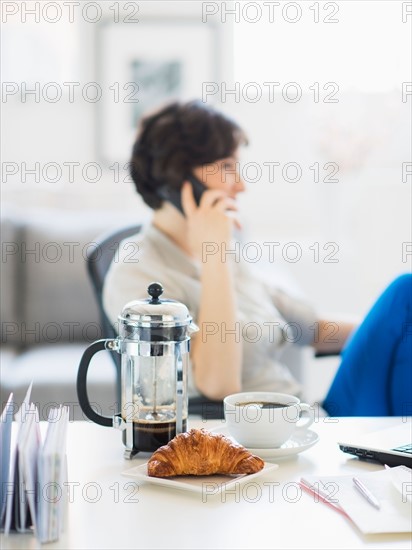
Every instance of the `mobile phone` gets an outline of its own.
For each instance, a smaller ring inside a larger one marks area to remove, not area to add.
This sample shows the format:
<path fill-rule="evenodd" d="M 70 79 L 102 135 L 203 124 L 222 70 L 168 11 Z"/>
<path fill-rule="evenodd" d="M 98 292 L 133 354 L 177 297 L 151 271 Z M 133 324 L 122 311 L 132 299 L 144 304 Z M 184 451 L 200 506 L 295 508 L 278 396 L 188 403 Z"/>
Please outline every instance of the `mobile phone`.
<path fill-rule="evenodd" d="M 161 198 L 170 202 L 182 213 L 184 213 L 181 201 L 181 189 L 175 189 L 168 187 L 164 186 L 159 189 L 159 194 Z M 204 192 L 207 188 L 196 176 L 190 175 L 185 179 L 191 183 L 194 197 L 196 204 L 199 205 L 200 204 L 200 200 Z"/>

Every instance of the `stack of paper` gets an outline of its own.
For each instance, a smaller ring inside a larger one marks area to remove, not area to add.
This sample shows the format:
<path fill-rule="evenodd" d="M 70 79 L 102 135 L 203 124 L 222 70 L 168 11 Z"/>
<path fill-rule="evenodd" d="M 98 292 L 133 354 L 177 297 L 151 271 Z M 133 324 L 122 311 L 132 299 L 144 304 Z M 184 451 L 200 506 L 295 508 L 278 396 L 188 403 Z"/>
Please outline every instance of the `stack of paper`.
<path fill-rule="evenodd" d="M 32 530 L 41 542 L 57 541 L 62 530 L 67 496 L 66 435 L 69 417 L 68 407 L 60 407 L 50 411 L 46 437 L 42 446 L 37 406 L 30 402 L 31 385 L 24 401 L 16 416 L 18 426 L 17 437 L 12 439 L 12 424 L 15 407 L 11 394 L 1 416 L 0 434 L 1 452 L 1 527 L 7 535 L 10 531 L 25 532 Z"/>
<path fill-rule="evenodd" d="M 316 502 L 324 502 L 351 519 L 364 534 L 392 533 L 403 533 L 412 531 L 412 470 L 403 465 L 397 467 L 359 475 L 357 477 L 373 496 L 379 506 L 374 506 L 355 486 L 352 476 L 328 476 L 322 477 L 308 476 L 301 479 L 301 485 L 312 493 Z"/>

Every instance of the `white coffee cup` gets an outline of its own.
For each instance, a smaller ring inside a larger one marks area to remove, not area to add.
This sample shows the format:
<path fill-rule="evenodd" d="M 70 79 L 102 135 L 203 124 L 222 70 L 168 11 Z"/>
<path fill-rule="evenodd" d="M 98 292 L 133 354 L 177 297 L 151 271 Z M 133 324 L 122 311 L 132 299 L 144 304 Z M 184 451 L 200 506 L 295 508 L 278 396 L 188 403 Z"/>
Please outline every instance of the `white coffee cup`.
<path fill-rule="evenodd" d="M 228 430 L 230 434 L 237 442 L 246 447 L 253 448 L 272 448 L 279 447 L 284 443 L 297 431 L 305 431 L 315 420 L 315 411 L 310 405 L 300 402 L 299 398 L 288 394 L 273 392 L 243 392 L 229 395 L 224 400 L 224 412 Z M 307 418 L 299 418 L 302 412 L 309 413 Z"/>

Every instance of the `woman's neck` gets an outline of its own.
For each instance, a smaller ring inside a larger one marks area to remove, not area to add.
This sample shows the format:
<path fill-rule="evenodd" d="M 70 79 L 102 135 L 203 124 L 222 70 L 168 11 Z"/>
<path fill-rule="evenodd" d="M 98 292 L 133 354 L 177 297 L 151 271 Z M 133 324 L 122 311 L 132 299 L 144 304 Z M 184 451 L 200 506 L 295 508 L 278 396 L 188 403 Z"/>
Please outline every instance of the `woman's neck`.
<path fill-rule="evenodd" d="M 180 248 L 188 255 L 192 256 L 187 243 L 187 225 L 185 217 L 174 207 L 166 201 L 160 209 L 154 211 L 152 222 L 153 225 L 167 236 Z"/>

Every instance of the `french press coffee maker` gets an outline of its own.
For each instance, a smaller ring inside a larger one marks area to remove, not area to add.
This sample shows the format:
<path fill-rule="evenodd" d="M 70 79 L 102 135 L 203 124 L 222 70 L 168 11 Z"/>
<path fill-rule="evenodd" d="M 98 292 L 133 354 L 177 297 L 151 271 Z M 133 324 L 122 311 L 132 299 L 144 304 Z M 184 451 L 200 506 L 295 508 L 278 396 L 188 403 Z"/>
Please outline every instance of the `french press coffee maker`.
<path fill-rule="evenodd" d="M 187 430 L 188 409 L 187 380 L 189 360 L 190 334 L 198 330 L 197 326 L 193 323 L 186 306 L 176 301 L 160 299 L 163 289 L 160 283 L 151 283 L 147 290 L 151 298 L 133 301 L 126 304 L 118 317 L 119 329 L 117 338 L 99 340 L 90 345 L 84 353 L 79 366 L 77 381 L 77 389 L 80 406 L 89 419 L 101 425 L 122 429 L 125 448 L 125 458 L 130 458 L 139 451 L 151 452 L 168 443 L 174 436 Z M 112 417 L 105 417 L 97 413 L 91 406 L 87 392 L 87 374 L 90 362 L 94 354 L 104 349 L 119 353 L 121 357 L 121 412 Z"/>

